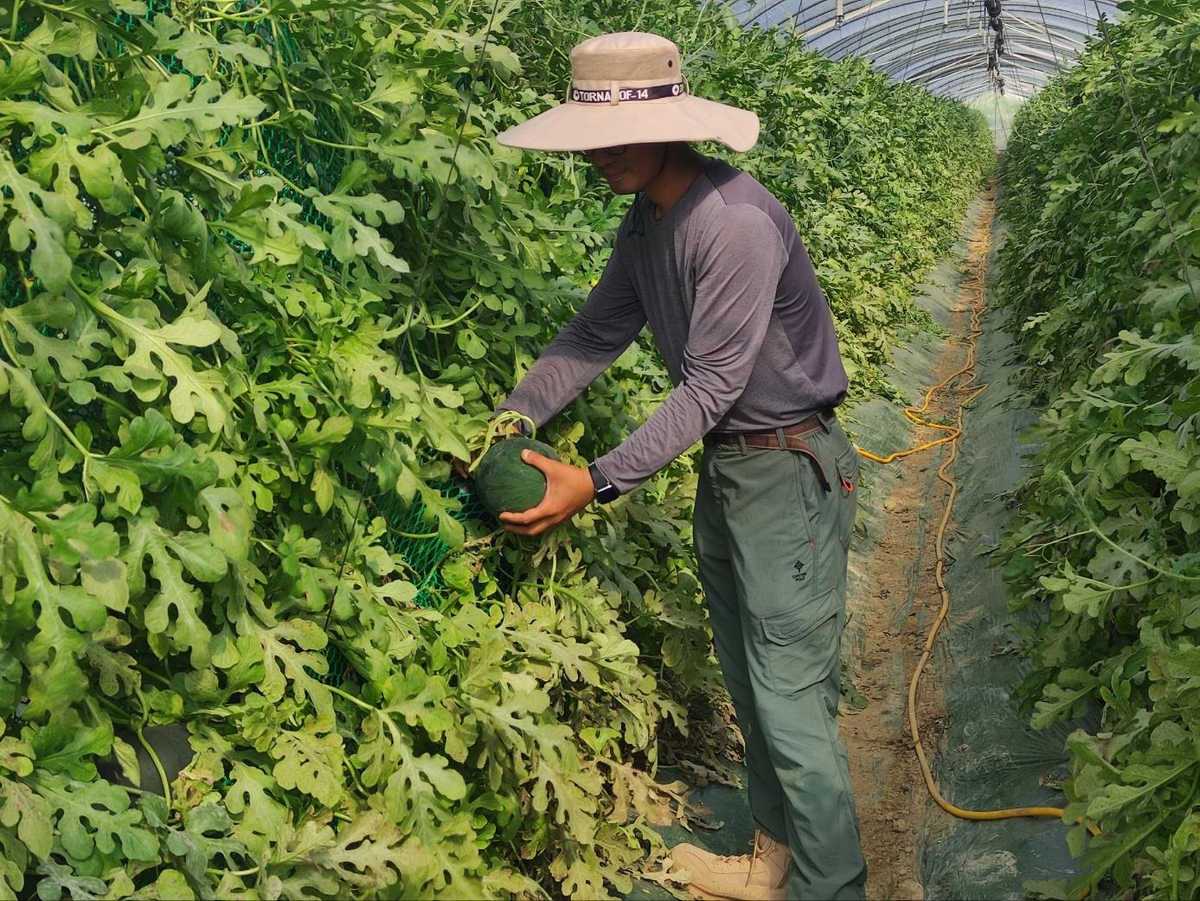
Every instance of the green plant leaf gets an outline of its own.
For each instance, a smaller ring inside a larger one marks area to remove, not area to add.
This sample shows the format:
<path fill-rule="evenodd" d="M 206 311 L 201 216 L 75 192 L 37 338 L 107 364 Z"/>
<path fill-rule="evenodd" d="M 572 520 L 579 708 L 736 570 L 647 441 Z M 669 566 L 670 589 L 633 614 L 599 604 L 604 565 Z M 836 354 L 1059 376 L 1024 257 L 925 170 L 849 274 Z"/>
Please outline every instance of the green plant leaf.
<path fill-rule="evenodd" d="M 269 750 L 276 763 L 272 772 L 281 787 L 298 790 L 310 795 L 328 807 L 335 807 L 344 792 L 344 778 L 342 774 L 344 753 L 340 737 L 335 733 L 315 731 L 321 727 L 313 720 L 313 729 L 282 730 Z"/>
<path fill-rule="evenodd" d="M 104 871 L 104 865 L 126 860 L 151 861 L 157 858 L 160 844 L 155 836 L 141 827 L 142 817 L 139 811 L 130 807 L 128 794 L 122 789 L 102 781 L 82 782 L 60 775 L 51 775 L 39 780 L 39 793 L 46 799 L 56 819 L 57 841 L 80 875 L 96 875 Z"/>
<path fill-rule="evenodd" d="M 110 124 L 105 129 L 125 150 L 137 150 L 153 140 L 164 147 L 181 143 L 191 134 L 213 132 L 226 125 L 231 126 L 257 118 L 265 108 L 260 98 L 242 96 L 236 87 L 225 91 L 219 80 L 202 80 L 194 85 L 189 75 L 172 75 L 153 86 L 143 107 L 132 116 Z"/>
<path fill-rule="evenodd" d="M 0 195 L 0 222 L 7 220 L 7 237 L 9 246 L 19 254 L 32 248 L 30 258 L 32 270 L 48 291 L 58 293 L 64 290 L 70 278 L 72 266 L 65 230 L 74 224 L 74 215 L 68 202 L 57 193 L 43 188 L 34 180 L 17 171 L 11 158 L 5 153 L 0 155 L 0 181 L 6 185 L 7 191 Z"/>
<path fill-rule="evenodd" d="M 256 767 L 235 760 L 230 771 L 230 785 L 225 794 L 225 806 L 236 820 L 231 833 L 243 843 L 251 854 L 260 857 L 266 853 L 289 820 L 289 810 L 276 799 L 278 783 L 271 775 Z"/>
<path fill-rule="evenodd" d="M 204 599 L 197 586 L 184 578 L 185 562 L 194 565 L 200 560 L 201 576 L 212 575 L 211 560 L 189 552 L 188 544 L 194 544 L 200 537 L 192 535 L 182 541 L 159 527 L 154 508 L 142 508 L 138 516 L 128 524 L 129 543 L 122 557 L 130 573 L 131 596 L 148 594 L 143 613 L 145 626 L 151 636 L 160 636 L 164 647 L 177 651 L 188 651 L 193 666 L 204 667 L 210 662 L 212 632 L 203 617 Z M 152 585 L 146 580 L 148 559 L 148 572 L 154 581 Z"/>
<path fill-rule="evenodd" d="M 41 860 L 50 856 L 53 840 L 53 811 L 48 801 L 27 784 L 0 777 L 0 795 L 3 799 L 3 804 L 0 808 L 0 826 L 15 830 L 15 835 L 30 853 Z"/>

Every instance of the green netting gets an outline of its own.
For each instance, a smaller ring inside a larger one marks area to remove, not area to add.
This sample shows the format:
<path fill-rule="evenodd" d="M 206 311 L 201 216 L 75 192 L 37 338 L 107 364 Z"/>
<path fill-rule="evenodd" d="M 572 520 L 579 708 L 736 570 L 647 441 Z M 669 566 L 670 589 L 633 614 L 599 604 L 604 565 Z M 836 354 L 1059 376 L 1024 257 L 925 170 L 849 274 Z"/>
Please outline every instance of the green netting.
<path fill-rule="evenodd" d="M 22 289 L 17 262 L 14 255 L 6 253 L 0 256 L 0 302 L 6 307 L 15 306 L 22 294 Z M 0 358 L 3 358 L 3 350 L 0 348 Z"/>
<path fill-rule="evenodd" d="M 301 206 L 303 219 L 311 225 L 328 231 L 331 222 L 319 211 L 304 191 L 315 186 L 323 192 L 331 191 L 339 181 L 346 162 L 346 153 L 329 145 L 341 143 L 343 139 L 336 115 L 330 106 L 312 111 L 316 123 L 310 132 L 320 143 L 298 136 L 279 126 L 267 126 L 262 129 L 262 145 L 265 150 L 265 159 L 259 161 L 266 170 L 278 175 L 287 182 L 279 195 Z M 284 68 L 300 62 L 299 49 L 287 26 L 264 19 L 226 26 L 257 37 L 260 45 L 273 53 Z M 131 35 L 143 23 L 150 22 L 159 14 L 170 14 L 172 7 L 170 0 L 152 0 L 143 16 L 119 15 L 114 23 Z M 173 54 L 161 54 L 155 58 L 171 74 L 186 73 L 185 67 Z M 254 250 L 251 246 L 223 231 L 222 236 L 238 253 L 247 254 Z M 244 0 L 236 6 L 239 13 L 254 10 L 256 3 Z M 165 172 L 168 183 L 178 175 L 172 162 Z M 327 251 L 321 254 L 322 261 L 330 267 L 335 263 L 333 256 Z M 219 143 L 223 146 L 231 130 L 225 126 Z M 192 75 L 193 86 L 201 79 Z M 218 65 L 224 67 L 229 65 L 222 60 Z M 195 197 L 186 195 L 194 203 Z"/>
<path fill-rule="evenodd" d="M 382 494 L 367 498 L 369 517 L 382 516 L 390 527 L 381 542 L 391 555 L 408 570 L 406 575 L 417 588 L 415 602 L 422 607 L 435 606 L 447 587 L 442 579 L 440 567 L 452 550 L 442 539 L 429 519 L 427 505 L 418 500 L 406 507 L 395 494 Z M 451 515 L 460 522 L 481 522 L 490 517 L 469 481 L 455 477 L 439 486 L 439 494 L 444 499 L 459 504 Z M 331 638 L 325 655 L 330 668 L 322 680 L 335 685 L 355 681 L 356 674 L 351 663 Z"/>
<path fill-rule="evenodd" d="M 24 277 L 22 272 L 28 272 L 31 252 L 27 251 L 19 256 L 7 248 L 0 256 L 0 304 L 10 308 L 16 305 L 25 295 Z M 14 161 L 19 162 L 31 152 L 18 141 L 10 141 L 9 151 Z M 0 185 L 0 192 L 8 199 L 13 196 L 10 187 Z M 7 356 L 0 347 L 0 360 L 7 360 Z"/>
<path fill-rule="evenodd" d="M 420 500 L 405 508 L 394 494 L 377 496 L 371 500 L 375 514 L 383 516 L 392 529 L 382 542 L 393 556 L 403 561 L 411 570 L 413 583 L 419 588 L 415 603 L 421 606 L 431 606 L 446 587 L 441 578 L 439 566 L 451 550 L 427 522 L 426 506 Z M 489 515 L 469 482 L 458 478 L 442 483 L 439 490 L 442 498 L 458 502 L 460 507 L 452 514 L 459 522 L 482 521 Z"/>
<path fill-rule="evenodd" d="M 347 161 L 347 154 L 333 146 L 345 141 L 332 106 L 311 111 L 316 123 L 309 131 L 316 141 L 294 134 L 279 126 L 267 126 L 262 129 L 262 145 L 265 149 L 265 159 L 258 161 L 264 169 L 280 176 L 286 182 L 279 195 L 301 206 L 304 222 L 327 231 L 331 224 L 304 192 L 314 186 L 324 193 L 333 190 L 339 181 Z M 274 53 L 285 68 L 300 61 L 298 45 L 285 25 L 263 19 L 226 26 L 256 36 L 263 47 Z M 0 257 L 0 303 L 7 307 L 15 306 L 23 295 L 18 262 L 10 253 Z M 170 14 L 173 7 L 171 0 L 150 0 L 143 15 L 119 14 L 114 20 L 115 25 L 131 35 L 160 14 Z M 155 59 L 171 74 L 186 73 L 183 64 L 172 54 L 159 54 Z M 168 165 L 157 179 L 162 187 L 171 187 L 178 173 L 168 151 Z M 251 254 L 253 247 L 223 231 L 222 236 L 238 254 Z M 18 160 L 28 152 L 19 141 L 12 141 L 12 154 Z M 17 39 L 23 38 L 33 27 L 29 22 L 21 22 L 17 30 Z M 220 316 L 224 309 L 218 297 L 210 294 L 210 306 Z M 337 264 L 332 254 L 326 251 L 319 256 L 328 267 Z M 254 9 L 257 4 L 243 0 L 236 9 L 241 13 Z M 212 221 L 217 217 L 197 203 L 206 218 Z M 77 84 L 86 97 L 86 84 Z M 196 203 L 196 199 L 186 192 L 189 201 Z M 30 100 L 41 100 L 37 95 L 30 95 Z M 123 44 L 118 44 L 118 53 L 125 49 Z M 193 85 L 201 79 L 192 75 Z"/>
<path fill-rule="evenodd" d="M 324 194 L 335 190 L 349 158 L 345 152 L 336 148 L 345 138 L 334 106 L 311 110 L 315 123 L 301 135 L 280 126 L 265 126 L 261 131 L 262 155 L 245 168 L 257 174 L 274 174 L 284 182 L 280 196 L 300 206 L 305 222 L 328 232 L 332 224 L 306 193 L 314 188 Z M 416 603 L 430 607 L 446 588 L 438 569 L 450 550 L 427 520 L 427 507 L 419 501 L 406 506 L 394 495 L 368 496 L 369 516 L 383 516 L 392 530 L 382 543 L 408 570 L 407 575 L 418 588 Z M 225 27 L 251 35 L 285 67 L 301 62 L 300 50 L 287 25 L 263 18 L 229 24 Z M 0 255 L 0 303 L 9 308 L 22 302 L 27 294 L 23 273 L 28 270 L 28 253 L 23 260 L 10 252 Z M 458 503 L 453 517 L 460 521 L 481 520 L 486 514 L 468 482 L 456 478 L 439 486 L 442 498 Z M 119 14 L 113 24 L 130 36 L 160 15 L 169 15 L 173 8 L 172 0 L 150 0 L 143 15 Z M 330 666 L 324 681 L 340 683 L 355 679 L 353 667 L 340 649 L 331 641 L 326 654 Z M 173 162 L 174 147 L 167 150 L 168 165 L 156 178 L 161 187 L 172 187 L 180 175 Z M 155 57 L 168 73 L 189 74 L 181 62 L 171 53 Z M 227 233 L 219 233 L 237 253 L 250 254 L 254 248 Z M 209 294 L 210 308 L 224 320 L 229 314 L 219 297 Z M 185 192 L 210 222 L 220 218 Z M 251 0 L 244 0 L 237 7 L 238 12 L 252 12 L 257 5 Z M 328 250 L 320 258 L 330 269 L 339 264 Z M 16 140 L 11 151 L 18 160 L 26 153 Z M 18 38 L 25 36 L 33 25 L 25 21 L 17 33 Z M 89 411 L 80 407 L 73 420 L 86 419 Z M 223 145 L 230 132 L 227 128 L 220 141 Z M 86 85 L 80 83 L 80 91 L 86 95 Z"/>

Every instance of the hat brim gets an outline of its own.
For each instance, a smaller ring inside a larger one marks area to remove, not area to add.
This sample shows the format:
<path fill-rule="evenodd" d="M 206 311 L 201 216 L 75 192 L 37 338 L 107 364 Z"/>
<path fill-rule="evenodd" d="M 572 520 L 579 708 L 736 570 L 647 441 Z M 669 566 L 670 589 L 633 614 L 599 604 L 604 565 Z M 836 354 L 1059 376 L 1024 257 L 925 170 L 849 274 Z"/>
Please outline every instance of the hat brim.
<path fill-rule="evenodd" d="M 532 150 L 553 151 L 584 151 L 625 144 L 653 143 L 679 141 L 717 141 L 736 152 L 745 152 L 755 145 L 759 134 L 759 122 L 756 113 L 689 95 L 657 101 L 624 102 L 617 104 L 587 104 L 568 101 L 498 135 L 496 140 L 502 145 Z"/>

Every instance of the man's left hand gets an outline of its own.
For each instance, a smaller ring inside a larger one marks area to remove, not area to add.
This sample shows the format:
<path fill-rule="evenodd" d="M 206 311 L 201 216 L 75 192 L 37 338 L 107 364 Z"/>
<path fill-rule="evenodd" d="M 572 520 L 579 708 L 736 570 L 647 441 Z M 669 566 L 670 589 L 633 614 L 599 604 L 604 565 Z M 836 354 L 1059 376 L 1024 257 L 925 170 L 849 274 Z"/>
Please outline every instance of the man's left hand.
<path fill-rule="evenodd" d="M 574 466 L 550 459 L 526 448 L 522 453 L 522 461 L 538 469 L 545 475 L 547 483 L 546 492 L 541 503 L 531 509 L 518 513 L 500 513 L 499 518 L 503 526 L 510 531 L 521 535 L 536 536 L 568 520 L 587 505 L 595 496 L 595 490 L 591 476 L 586 468 Z"/>

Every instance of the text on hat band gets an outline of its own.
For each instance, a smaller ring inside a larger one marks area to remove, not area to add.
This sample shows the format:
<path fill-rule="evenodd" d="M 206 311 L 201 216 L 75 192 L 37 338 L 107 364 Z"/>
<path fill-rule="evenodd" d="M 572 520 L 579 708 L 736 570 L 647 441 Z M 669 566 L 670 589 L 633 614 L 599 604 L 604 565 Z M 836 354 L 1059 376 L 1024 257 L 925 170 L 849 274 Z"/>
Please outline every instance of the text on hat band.
<path fill-rule="evenodd" d="M 685 93 L 684 85 L 681 81 L 676 83 L 638 88 L 624 88 L 618 90 L 618 102 L 653 100 L 679 96 Z M 570 101 L 578 103 L 590 103 L 607 104 L 612 102 L 612 89 L 588 90 L 572 88 L 570 94 Z"/>

